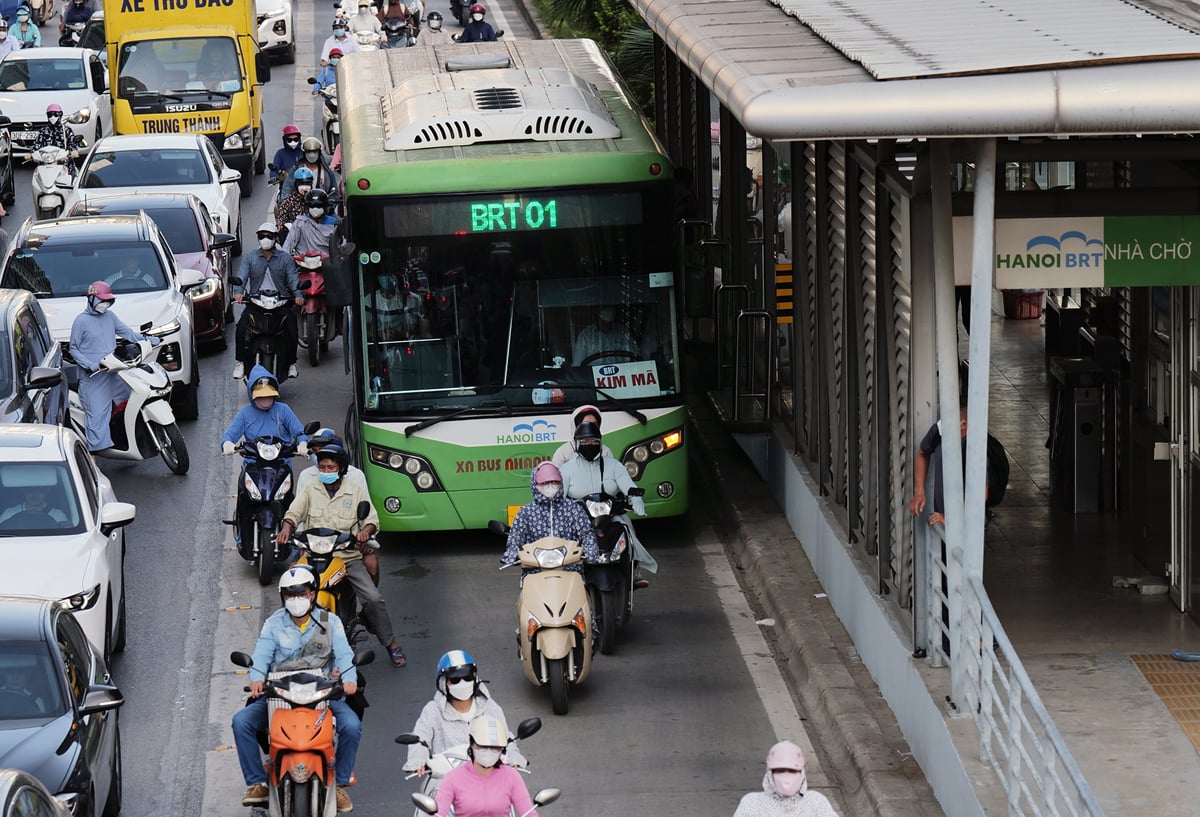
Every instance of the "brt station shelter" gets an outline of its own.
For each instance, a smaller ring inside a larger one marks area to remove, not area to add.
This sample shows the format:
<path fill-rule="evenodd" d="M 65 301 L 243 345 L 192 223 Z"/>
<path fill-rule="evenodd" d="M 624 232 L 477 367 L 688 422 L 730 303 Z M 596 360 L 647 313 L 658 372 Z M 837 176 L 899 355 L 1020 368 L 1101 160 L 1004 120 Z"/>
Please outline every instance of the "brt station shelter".
<path fill-rule="evenodd" d="M 713 168 L 714 218 L 683 219 L 678 238 L 686 330 L 712 363 L 707 384 L 714 404 L 770 486 L 947 815 L 1142 813 L 1194 803 L 1200 767 L 1194 746 L 1150 729 L 1139 735 L 1110 730 L 1138 712 L 1126 683 L 1147 685 L 1127 654 L 1113 673 L 1112 707 L 1097 714 L 1081 701 L 1106 699 L 1081 681 L 1096 670 L 1030 676 L 991 601 L 1024 583 L 1041 588 L 1020 602 L 1041 624 L 1028 630 L 1076 643 L 1059 651 L 1081 654 L 1139 628 L 1146 636 L 1130 653 L 1198 647 L 1200 498 L 1200 14 L 1183 0 L 1000 0 L 988 4 L 918 0 L 630 0 L 655 35 L 656 127 L 676 165 L 694 168 L 701 203 Z M 1027 355 L 995 366 L 990 329 L 994 289 L 1052 291 L 1043 334 Z M 967 396 L 965 447 L 942 445 L 946 525 L 933 527 L 911 513 L 914 454 L 928 427 L 959 428 L 959 394 Z M 1016 421 L 1020 382 L 1046 412 L 1006 441 L 1014 465 L 1007 507 L 985 511 L 985 430 Z M 1058 549 L 985 587 L 985 526 L 1005 526 L 1015 547 L 1065 538 Z M 1103 546 L 1168 592 L 1156 597 L 1104 588 L 1074 592 L 1097 572 Z M 1021 499 L 1045 505 L 1048 480 L 1059 521 L 1026 526 Z M 955 289 L 976 332 L 959 334 Z M 742 169 L 761 161 L 760 184 Z M 1074 702 L 1057 712 L 1048 700 Z"/>

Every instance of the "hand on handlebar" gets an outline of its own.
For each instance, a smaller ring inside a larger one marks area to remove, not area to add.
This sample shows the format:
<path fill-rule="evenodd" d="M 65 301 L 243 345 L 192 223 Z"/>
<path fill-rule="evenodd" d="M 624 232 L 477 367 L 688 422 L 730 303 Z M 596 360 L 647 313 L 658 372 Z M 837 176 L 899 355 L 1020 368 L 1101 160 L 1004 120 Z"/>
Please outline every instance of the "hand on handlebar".
<path fill-rule="evenodd" d="M 249 684 L 249 693 L 252 698 L 258 698 L 262 696 L 264 687 L 264 681 L 251 681 Z"/>
<path fill-rule="evenodd" d="M 222 444 L 222 453 L 225 455 L 231 455 L 235 453 L 235 446 L 233 442 L 229 441 L 224 441 Z"/>
<path fill-rule="evenodd" d="M 234 294 L 234 301 L 239 304 L 243 302 L 244 294 L 239 292 Z"/>
<path fill-rule="evenodd" d="M 294 303 L 298 306 L 303 306 L 305 302 L 304 295 L 297 295 L 294 300 Z"/>
<path fill-rule="evenodd" d="M 633 511 L 640 516 L 644 516 L 646 512 L 644 499 L 640 496 L 635 496 L 630 498 L 630 504 Z"/>
<path fill-rule="evenodd" d="M 353 682 L 346 682 L 342 685 L 345 696 L 351 696 L 355 694 L 357 690 L 357 684 Z"/>

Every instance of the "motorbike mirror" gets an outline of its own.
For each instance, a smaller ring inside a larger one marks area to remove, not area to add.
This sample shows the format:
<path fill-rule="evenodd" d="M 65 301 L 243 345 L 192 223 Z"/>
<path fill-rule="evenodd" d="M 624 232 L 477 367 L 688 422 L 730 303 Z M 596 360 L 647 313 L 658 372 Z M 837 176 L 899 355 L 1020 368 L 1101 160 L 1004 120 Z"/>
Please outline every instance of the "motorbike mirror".
<path fill-rule="evenodd" d="M 308 77 L 307 79 L 307 83 L 311 85 L 313 85 L 317 84 L 317 79 L 314 77 Z"/>
<path fill-rule="evenodd" d="M 244 283 L 243 279 L 235 275 L 231 275 L 228 280 L 231 284 L 236 286 L 240 286 Z"/>
<path fill-rule="evenodd" d="M 311 288 L 312 284 L 312 279 L 305 279 L 299 283 L 298 289 L 302 290 L 306 290 Z"/>
<path fill-rule="evenodd" d="M 535 793 L 532 799 L 537 806 L 544 806 L 554 802 L 561 796 L 561 789 L 554 787 L 548 787 L 542 789 Z"/>
<path fill-rule="evenodd" d="M 422 811 L 431 815 L 436 815 L 438 810 L 436 801 L 427 795 L 417 792 L 413 792 L 411 797 L 415 805 Z"/>
<path fill-rule="evenodd" d="M 370 502 L 366 500 L 362 500 L 357 506 L 356 511 L 356 516 L 359 522 L 365 519 L 370 514 L 371 508 Z"/>
<path fill-rule="evenodd" d="M 632 497 L 640 497 L 645 495 L 645 489 L 640 487 L 634 487 L 627 492 L 627 496 Z"/>
<path fill-rule="evenodd" d="M 497 38 L 503 37 L 505 33 L 503 29 L 498 29 L 494 31 Z"/>
<path fill-rule="evenodd" d="M 320 429 L 320 421 L 312 421 L 304 426 L 304 432 L 306 436 L 310 436 Z"/>
<path fill-rule="evenodd" d="M 233 664 L 239 666 L 246 668 L 251 668 L 253 665 L 253 657 L 246 653 L 239 651 L 235 651 L 230 654 L 230 659 Z"/>
<path fill-rule="evenodd" d="M 508 531 L 508 525 L 498 520 L 490 520 L 488 523 L 487 528 L 490 532 L 499 535 L 507 535 Z"/>
<path fill-rule="evenodd" d="M 280 168 L 273 163 L 268 163 L 268 169 L 274 172 L 279 172 Z"/>
<path fill-rule="evenodd" d="M 376 656 L 375 651 L 371 648 L 365 648 L 355 653 L 352 662 L 355 667 L 368 665 L 374 662 Z"/>
<path fill-rule="evenodd" d="M 420 736 L 410 733 L 406 733 L 395 737 L 395 743 L 403 745 L 415 745 L 422 742 Z"/>
<path fill-rule="evenodd" d="M 535 716 L 526 719 L 520 722 L 517 727 L 516 738 L 520 740 L 524 739 L 534 734 L 539 731 L 542 725 L 541 719 Z"/>

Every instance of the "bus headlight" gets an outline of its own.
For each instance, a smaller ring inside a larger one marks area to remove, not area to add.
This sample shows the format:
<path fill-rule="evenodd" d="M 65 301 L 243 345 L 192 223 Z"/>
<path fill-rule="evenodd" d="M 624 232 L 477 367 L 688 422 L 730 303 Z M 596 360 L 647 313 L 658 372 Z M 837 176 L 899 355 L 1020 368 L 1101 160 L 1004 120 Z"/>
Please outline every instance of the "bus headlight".
<path fill-rule="evenodd" d="M 416 489 L 421 492 L 442 491 L 442 487 L 430 463 L 422 457 L 373 444 L 368 444 L 368 456 L 371 463 L 408 476 Z M 399 507 L 399 500 L 397 500 L 397 511 Z"/>
<path fill-rule="evenodd" d="M 639 479 L 648 463 L 680 447 L 683 441 L 682 429 L 674 429 L 650 439 L 636 442 L 627 448 L 622 456 L 622 460 L 631 478 L 635 480 Z M 661 497 L 662 490 L 660 485 L 659 492 Z"/>

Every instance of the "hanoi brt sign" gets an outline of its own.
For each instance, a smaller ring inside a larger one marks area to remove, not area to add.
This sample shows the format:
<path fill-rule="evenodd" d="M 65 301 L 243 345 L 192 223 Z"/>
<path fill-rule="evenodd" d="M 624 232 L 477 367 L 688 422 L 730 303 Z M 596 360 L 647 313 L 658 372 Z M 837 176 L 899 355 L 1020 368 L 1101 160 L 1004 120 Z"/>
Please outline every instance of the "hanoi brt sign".
<path fill-rule="evenodd" d="M 1200 216 L 1118 216 L 1034 219 L 1004 219 L 995 221 L 995 287 L 1001 289 L 1034 289 L 1067 287 L 1200 285 L 1200 254 L 1193 256 L 1200 247 Z M 972 219 L 968 217 L 954 218 L 955 283 L 969 285 L 971 276 Z"/>

